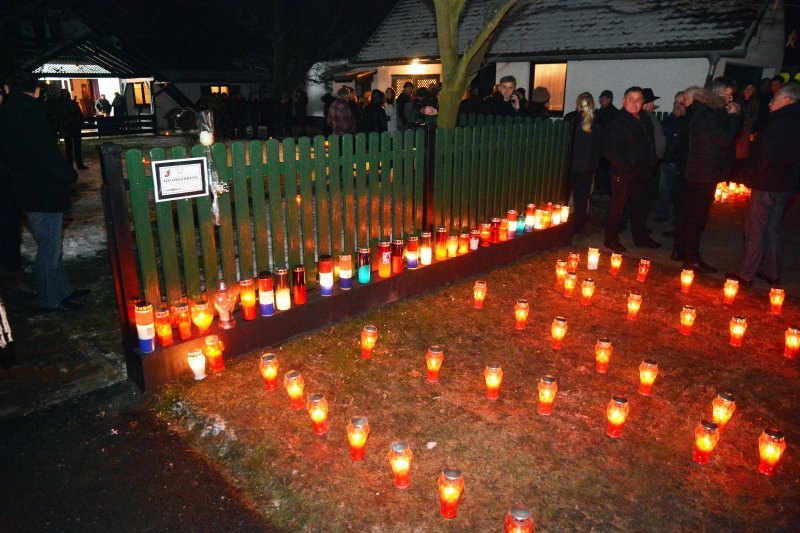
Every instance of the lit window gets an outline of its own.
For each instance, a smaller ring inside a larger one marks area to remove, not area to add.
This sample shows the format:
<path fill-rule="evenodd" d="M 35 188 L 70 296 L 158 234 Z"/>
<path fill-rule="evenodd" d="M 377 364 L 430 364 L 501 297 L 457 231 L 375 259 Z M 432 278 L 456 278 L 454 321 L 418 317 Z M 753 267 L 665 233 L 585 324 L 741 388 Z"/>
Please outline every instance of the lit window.
<path fill-rule="evenodd" d="M 230 86 L 224 85 L 212 85 L 211 84 L 210 89 L 211 94 L 230 94 L 229 87 Z"/>
<path fill-rule="evenodd" d="M 548 64 L 532 64 L 533 78 L 532 89 L 536 87 L 542 86 L 546 88 L 550 94 L 550 100 L 548 106 L 549 111 L 556 114 L 563 114 L 564 110 L 564 105 L 566 82 L 566 77 L 567 63 L 550 63 Z"/>
<path fill-rule="evenodd" d="M 139 106 L 149 106 L 151 102 L 150 93 L 149 88 L 145 82 L 133 83 L 134 105 Z"/>
<path fill-rule="evenodd" d="M 391 85 L 395 90 L 398 95 L 402 92 L 404 84 L 407 82 L 411 82 L 414 86 L 415 90 L 424 87 L 430 89 L 432 89 L 436 87 L 440 81 L 440 76 L 436 74 L 429 74 L 425 75 L 392 75 Z"/>

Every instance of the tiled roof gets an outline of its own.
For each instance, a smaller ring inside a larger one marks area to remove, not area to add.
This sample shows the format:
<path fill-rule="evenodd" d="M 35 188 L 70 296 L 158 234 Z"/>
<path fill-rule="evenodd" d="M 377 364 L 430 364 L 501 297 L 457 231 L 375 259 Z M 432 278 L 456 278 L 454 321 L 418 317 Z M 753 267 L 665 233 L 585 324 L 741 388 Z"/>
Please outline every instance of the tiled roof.
<path fill-rule="evenodd" d="M 749 30 L 758 18 L 766 2 L 733 0 L 609 0 L 602 2 L 583 0 L 540 0 L 507 17 L 500 27 L 487 55 L 501 61 L 506 57 L 569 57 L 617 54 L 679 54 L 696 55 L 700 52 L 733 50 L 745 45 Z M 399 0 L 396 6 L 354 59 L 354 63 L 380 63 L 411 58 L 439 58 L 432 0 Z M 462 53 L 481 26 L 487 2 L 483 0 L 467 0 L 468 4 L 460 21 L 459 48 Z"/>

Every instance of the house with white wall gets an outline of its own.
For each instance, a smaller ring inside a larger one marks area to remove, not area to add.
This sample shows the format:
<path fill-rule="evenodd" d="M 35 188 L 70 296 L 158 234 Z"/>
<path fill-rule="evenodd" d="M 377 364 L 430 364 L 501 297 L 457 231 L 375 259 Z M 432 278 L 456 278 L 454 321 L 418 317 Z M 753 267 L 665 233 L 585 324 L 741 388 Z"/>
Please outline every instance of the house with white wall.
<path fill-rule="evenodd" d="M 605 89 L 613 91 L 617 106 L 625 89 L 635 85 L 651 88 L 668 102 L 674 93 L 693 85 L 703 85 L 715 76 L 726 75 L 740 82 L 757 80 L 775 75 L 781 67 L 784 42 L 783 8 L 780 1 L 713 0 L 698 2 L 659 0 L 609 0 L 605 2 L 582 0 L 540 0 L 511 13 L 500 25 L 486 53 L 486 66 L 478 73 L 475 83 L 486 93 L 502 76 L 513 75 L 529 95 L 533 87 L 546 86 L 551 94 L 550 111 L 555 117 L 571 110 L 578 95 L 586 90 L 596 97 Z M 400 88 L 407 80 L 419 87 L 437 83 L 441 76 L 434 11 L 431 0 L 399 0 L 395 7 L 350 63 L 350 76 L 373 75 L 372 89 Z M 481 27 L 488 1 L 468 0 L 459 24 L 459 49 L 463 52 Z"/>

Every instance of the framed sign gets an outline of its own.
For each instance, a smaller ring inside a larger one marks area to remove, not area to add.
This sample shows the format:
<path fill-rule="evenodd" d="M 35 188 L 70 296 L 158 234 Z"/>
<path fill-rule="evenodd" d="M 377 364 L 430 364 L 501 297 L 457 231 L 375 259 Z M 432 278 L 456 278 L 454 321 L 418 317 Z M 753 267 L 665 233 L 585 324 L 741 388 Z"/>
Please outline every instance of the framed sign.
<path fill-rule="evenodd" d="M 154 182 L 154 196 L 156 202 L 171 201 L 201 196 L 209 194 L 207 178 L 208 170 L 206 157 L 191 158 L 155 161 L 151 162 L 151 169 Z"/>

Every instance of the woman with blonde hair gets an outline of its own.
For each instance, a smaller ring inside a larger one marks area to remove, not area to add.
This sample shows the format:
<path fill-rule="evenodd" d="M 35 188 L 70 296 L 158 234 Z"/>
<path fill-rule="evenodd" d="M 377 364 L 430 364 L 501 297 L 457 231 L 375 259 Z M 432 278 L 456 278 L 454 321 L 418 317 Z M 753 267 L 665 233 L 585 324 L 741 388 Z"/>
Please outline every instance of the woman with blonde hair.
<path fill-rule="evenodd" d="M 575 233 L 583 232 L 588 216 L 588 205 L 596 170 L 601 156 L 602 146 L 602 127 L 596 116 L 594 100 L 591 94 L 583 91 L 577 98 L 575 111 L 568 113 L 563 120 L 569 125 L 571 134 L 571 156 L 569 169 L 569 185 L 574 206 Z"/>

